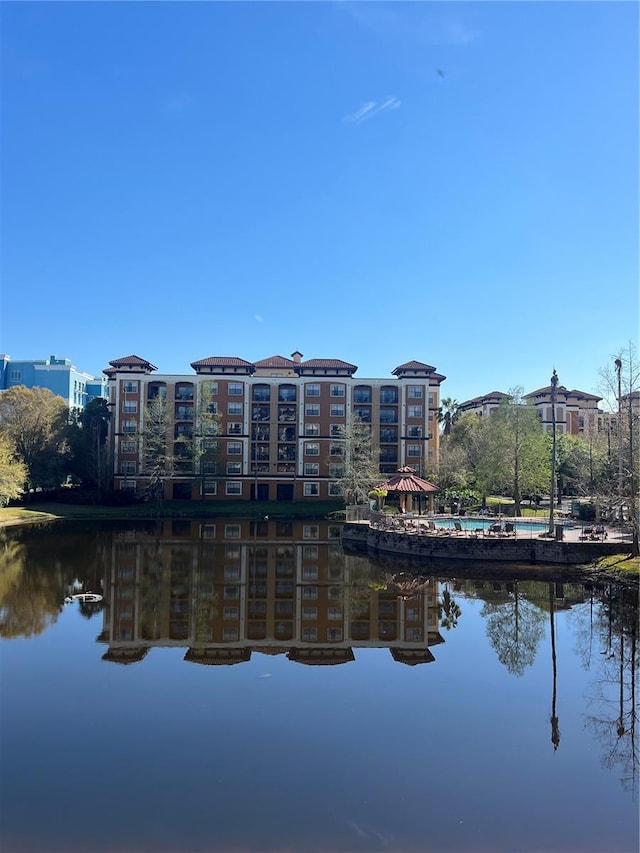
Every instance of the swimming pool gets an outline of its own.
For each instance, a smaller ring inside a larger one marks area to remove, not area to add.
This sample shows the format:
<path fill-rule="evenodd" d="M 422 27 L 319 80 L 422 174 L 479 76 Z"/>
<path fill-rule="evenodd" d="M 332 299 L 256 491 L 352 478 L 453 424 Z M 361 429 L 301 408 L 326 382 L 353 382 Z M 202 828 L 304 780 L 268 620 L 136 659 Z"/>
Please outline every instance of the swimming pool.
<path fill-rule="evenodd" d="M 455 522 L 459 522 L 463 530 L 477 530 L 481 529 L 486 530 L 492 524 L 509 522 L 515 525 L 515 529 L 520 532 L 529 532 L 533 535 L 537 535 L 548 530 L 548 522 L 540 521 L 506 518 L 499 519 L 494 517 L 481 518 L 451 517 L 449 518 L 433 518 L 436 527 L 453 528 Z M 575 525 L 563 523 L 563 526 L 568 529 Z"/>

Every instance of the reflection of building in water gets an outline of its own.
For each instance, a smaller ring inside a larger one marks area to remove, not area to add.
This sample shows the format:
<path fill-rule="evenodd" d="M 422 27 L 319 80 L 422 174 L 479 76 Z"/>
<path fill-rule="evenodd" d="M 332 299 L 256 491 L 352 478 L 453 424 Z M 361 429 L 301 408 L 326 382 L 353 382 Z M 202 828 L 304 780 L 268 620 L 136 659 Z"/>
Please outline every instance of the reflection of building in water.
<path fill-rule="evenodd" d="M 354 660 L 353 648 L 389 648 L 394 660 L 410 664 L 428 662 L 434 659 L 428 647 L 443 641 L 438 631 L 437 582 L 373 577 L 366 558 L 344 556 L 340 542 L 340 527 L 326 522 L 223 520 L 212 522 L 166 521 L 160 536 L 136 529 L 114 535 L 110 572 L 105 584 L 104 630 L 98 639 L 110 645 L 103 659 L 125 663 L 140 661 L 151 646 L 189 646 L 184 660 L 210 664 L 248 661 L 253 650 L 271 654 L 286 654 L 290 660 L 307 663 L 334 664 Z"/>

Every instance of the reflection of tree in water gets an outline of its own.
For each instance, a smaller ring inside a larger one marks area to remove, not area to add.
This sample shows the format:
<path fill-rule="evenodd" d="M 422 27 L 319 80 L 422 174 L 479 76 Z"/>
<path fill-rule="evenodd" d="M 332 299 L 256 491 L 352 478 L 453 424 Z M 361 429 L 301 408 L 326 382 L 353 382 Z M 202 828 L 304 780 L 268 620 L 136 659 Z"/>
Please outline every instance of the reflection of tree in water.
<path fill-rule="evenodd" d="M 499 603 L 485 602 L 481 611 L 481 616 L 487 619 L 487 635 L 497 654 L 499 660 L 511 673 L 519 676 L 523 674 L 526 667 L 533 664 L 539 644 L 544 632 L 543 622 L 545 617 L 543 612 L 524 597 L 519 588 L 519 584 L 516 580 L 511 586 L 513 590 L 506 593 L 506 600 Z"/>
<path fill-rule="evenodd" d="M 456 627 L 462 612 L 460 607 L 454 599 L 449 588 L 448 582 L 444 587 L 442 594 L 438 601 L 438 617 L 442 628 L 449 630 Z"/>
<path fill-rule="evenodd" d="M 27 549 L 18 541 L 4 539 L 0 544 L 0 637 L 11 638 L 20 636 L 27 637 L 39 634 L 56 621 L 59 613 L 62 609 L 65 592 L 65 585 L 60 572 L 54 574 L 44 571 L 37 565 L 30 565 L 27 571 Z"/>
<path fill-rule="evenodd" d="M 602 645 L 600 660 L 595 663 L 596 673 L 588 697 L 590 713 L 586 716 L 586 723 L 595 733 L 603 747 L 602 764 L 609 769 L 619 767 L 622 785 L 635 793 L 638 777 L 637 712 L 636 705 L 636 675 L 639 664 L 637 652 L 638 612 L 638 590 L 610 585 L 603 594 L 596 616 L 595 631 Z"/>

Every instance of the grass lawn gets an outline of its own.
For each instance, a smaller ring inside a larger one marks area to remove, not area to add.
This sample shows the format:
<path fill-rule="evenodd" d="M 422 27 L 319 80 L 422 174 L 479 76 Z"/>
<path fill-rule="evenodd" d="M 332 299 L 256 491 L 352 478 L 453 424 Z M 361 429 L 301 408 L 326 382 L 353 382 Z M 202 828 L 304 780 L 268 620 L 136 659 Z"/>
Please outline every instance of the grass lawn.
<path fill-rule="evenodd" d="M 615 569 L 616 572 L 636 576 L 640 575 L 640 557 L 633 557 L 628 554 L 623 553 L 619 554 L 608 555 L 597 559 L 594 565 L 598 569 Z"/>
<path fill-rule="evenodd" d="M 55 519 L 144 519 L 174 516 L 192 518 L 225 517 L 252 518 L 267 515 L 271 518 L 309 518 L 318 519 L 325 518 L 331 513 L 344 510 L 344 504 L 337 502 L 307 502 L 291 503 L 256 501 L 175 501 L 171 500 L 158 505 L 147 503 L 121 507 L 51 503 L 36 504 L 33 509 L 25 507 L 0 508 L 0 526 Z"/>

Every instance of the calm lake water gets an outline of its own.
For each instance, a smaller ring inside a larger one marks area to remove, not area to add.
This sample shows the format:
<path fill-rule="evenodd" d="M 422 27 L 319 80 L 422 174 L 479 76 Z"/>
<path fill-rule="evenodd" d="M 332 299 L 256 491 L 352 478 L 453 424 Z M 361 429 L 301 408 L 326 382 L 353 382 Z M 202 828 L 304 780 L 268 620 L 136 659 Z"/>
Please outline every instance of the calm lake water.
<path fill-rule="evenodd" d="M 539 569 L 415 565 L 342 553 L 339 526 L 323 522 L 250 522 L 231 519 L 202 523 L 182 519 L 147 525 L 63 525 L 4 531 L 0 546 L 1 705 L 1 839 L 2 853 L 170 853 L 217 851 L 399 851 L 567 851 L 621 853 L 638 850 L 637 593 L 610 585 L 588 586 Z M 64 601 L 80 589 L 104 595 L 99 604 Z"/>

